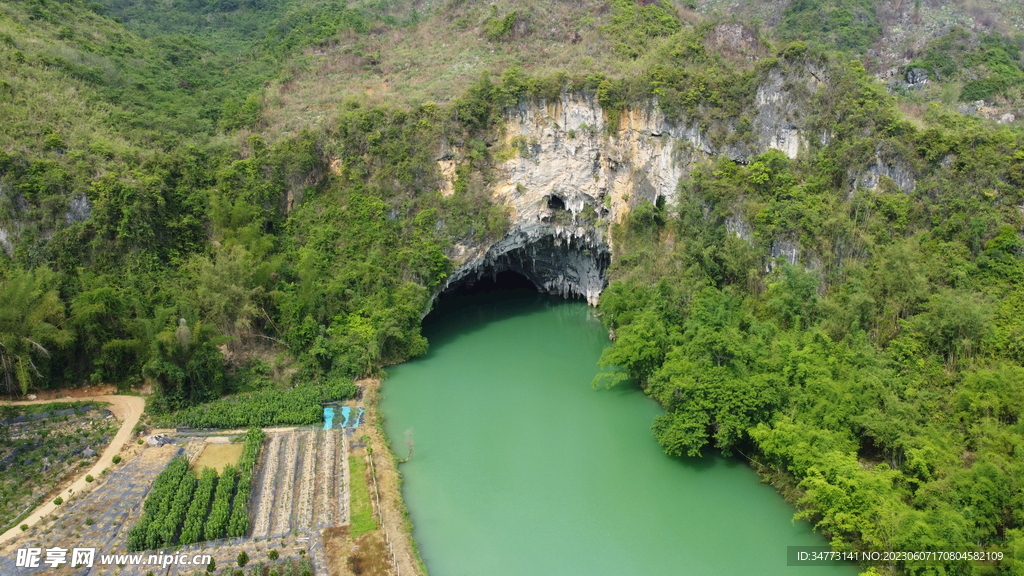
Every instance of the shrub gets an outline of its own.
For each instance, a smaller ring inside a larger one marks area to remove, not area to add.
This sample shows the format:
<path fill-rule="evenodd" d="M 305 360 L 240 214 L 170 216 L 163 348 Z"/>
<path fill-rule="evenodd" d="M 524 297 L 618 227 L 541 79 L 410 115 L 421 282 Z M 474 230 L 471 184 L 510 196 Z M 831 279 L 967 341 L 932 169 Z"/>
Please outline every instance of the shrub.
<path fill-rule="evenodd" d="M 602 32 L 609 36 L 613 42 L 613 49 L 617 55 L 634 60 L 647 52 L 653 39 L 669 36 L 680 30 L 682 26 L 675 14 L 673 7 L 664 0 L 640 7 L 634 0 L 612 0 L 612 15 L 610 23 L 602 28 Z"/>
<path fill-rule="evenodd" d="M 513 11 L 501 18 L 494 16 L 488 19 L 485 23 L 483 29 L 484 34 L 487 39 L 492 41 L 496 41 L 508 38 L 511 34 L 517 20 L 517 12 Z"/>
<path fill-rule="evenodd" d="M 91 475 L 86 475 L 85 479 L 87 483 L 90 483 L 94 481 L 94 477 Z"/>
<path fill-rule="evenodd" d="M 238 555 L 236 560 L 239 567 L 244 567 L 248 563 L 249 559 L 247 554 L 243 549 Z"/>
<path fill-rule="evenodd" d="M 309 382 L 288 390 L 266 389 L 224 398 L 217 401 L 172 413 L 161 419 L 161 423 L 171 426 L 187 426 L 201 428 L 225 428 L 278 425 L 305 425 L 321 423 L 323 416 L 321 403 L 352 398 L 358 389 L 352 381 L 344 379 L 334 379 L 324 383 Z"/>
<path fill-rule="evenodd" d="M 277 550 L 275 549 L 274 549 L 269 551 L 268 556 L 269 560 L 276 560 L 279 558 L 279 554 Z"/>
<path fill-rule="evenodd" d="M 122 461 L 122 457 L 119 455 L 115 455 L 112 459 L 113 464 L 118 464 Z"/>
<path fill-rule="evenodd" d="M 53 502 L 54 504 L 59 506 L 59 505 L 63 504 L 64 501 L 62 497 L 56 497 Z"/>

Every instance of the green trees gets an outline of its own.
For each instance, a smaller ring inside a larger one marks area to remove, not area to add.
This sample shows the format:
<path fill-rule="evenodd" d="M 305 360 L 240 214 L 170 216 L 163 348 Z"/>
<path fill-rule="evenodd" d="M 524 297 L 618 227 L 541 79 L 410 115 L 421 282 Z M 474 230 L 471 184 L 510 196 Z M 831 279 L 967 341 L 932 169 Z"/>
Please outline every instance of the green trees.
<path fill-rule="evenodd" d="M 879 21 L 874 4 L 869 1 L 861 0 L 843 2 L 835 0 L 799 0 L 790 4 L 784 12 L 781 27 L 781 35 L 786 40 L 807 40 L 842 51 L 864 53 L 882 35 L 882 27 Z"/>
<path fill-rule="evenodd" d="M 152 358 L 143 368 L 143 374 L 156 382 L 160 395 L 159 400 L 165 407 L 173 409 L 182 408 L 217 398 L 223 393 L 225 377 L 223 356 L 217 346 L 224 341 L 211 326 L 198 321 L 193 328 L 182 318 L 175 329 L 167 329 L 157 334 L 153 342 Z"/>
<path fill-rule="evenodd" d="M 742 165 L 722 159 L 697 168 L 681 185 L 680 204 L 659 222 L 627 222 L 617 230 L 613 280 L 602 296 L 601 312 L 616 339 L 602 356 L 603 377 L 614 383 L 631 378 L 667 410 L 653 422 L 653 432 L 668 454 L 696 457 L 711 449 L 741 453 L 796 501 L 799 516 L 811 521 L 839 547 L 864 550 L 1005 548 L 1021 541 L 1024 461 L 1017 448 L 1024 440 L 1020 426 L 1024 301 L 1019 285 L 1024 269 L 1019 213 L 1004 209 L 1002 197 L 1024 200 L 1016 185 L 1020 137 L 937 113 L 920 132 L 901 124 L 859 69 L 843 72 L 841 96 L 813 118 L 845 134 L 793 161 L 771 151 Z M 860 147 L 898 149 L 915 167 L 916 188 L 906 192 L 881 178 L 876 189 L 860 189 L 840 162 L 859 163 Z M 965 563 L 950 562 L 939 568 L 906 563 L 904 573 L 974 573 Z M 746 239 L 737 239 L 726 226 L 739 218 L 752 228 Z M 943 162 L 955 149 L 963 162 L 954 169 Z"/>
<path fill-rule="evenodd" d="M 234 497 L 230 516 L 226 532 L 228 537 L 240 537 L 245 535 L 249 529 L 248 503 L 251 487 L 252 478 L 251 473 L 240 472 L 237 486 L 237 490 Z"/>
<path fill-rule="evenodd" d="M 197 481 L 193 472 L 189 471 L 182 476 L 165 515 L 160 524 L 159 533 L 161 541 L 161 546 L 169 546 L 177 541 L 180 528 L 183 523 L 192 498 L 197 486 Z"/>
<path fill-rule="evenodd" d="M 184 457 L 175 457 L 157 478 L 143 505 L 143 515 L 128 534 L 128 549 L 135 551 L 179 544 L 185 545 L 204 540 L 242 536 L 248 531 L 248 502 L 252 476 L 264 434 L 260 429 L 251 429 L 246 433 L 244 448 L 238 467 L 227 465 L 219 477 L 212 468 L 205 468 L 197 480 Z"/>
<path fill-rule="evenodd" d="M 186 475 L 191 475 L 187 461 L 182 457 L 177 457 L 172 460 L 161 474 L 157 476 L 152 487 L 143 504 L 143 515 L 132 529 L 128 532 L 128 548 L 133 551 L 161 546 L 164 523 L 174 503 L 178 489 Z"/>
<path fill-rule="evenodd" d="M 254 428 L 247 431 L 242 455 L 239 462 L 239 478 L 235 495 L 233 500 L 231 513 L 227 528 L 227 535 L 231 537 L 239 537 L 245 535 L 248 531 L 249 526 L 248 505 L 254 469 L 259 450 L 264 437 L 262 430 Z"/>
<path fill-rule="evenodd" d="M 44 267 L 31 271 L 14 270 L 0 279 L 0 301 L 5 302 L 0 308 L 0 378 L 7 394 L 27 394 L 33 381 L 43 376 L 37 364 L 50 356 L 52 348 L 69 342 L 73 336 L 63 329 L 64 308 L 53 285 L 55 275 Z"/>
<path fill-rule="evenodd" d="M 646 53 L 653 39 L 671 35 L 682 27 L 671 4 L 664 1 L 642 5 L 626 0 L 615 0 L 611 3 L 613 14 L 610 22 L 602 31 L 613 39 L 613 50 L 622 57 L 635 59 Z"/>
<path fill-rule="evenodd" d="M 91 382 L 107 382 L 130 383 L 139 381 L 137 372 L 144 349 L 132 330 L 130 306 L 124 290 L 109 284 L 110 279 L 84 277 L 82 290 L 72 300 L 69 324 L 76 334 L 77 346 L 74 357 L 90 364 L 82 367 Z"/>

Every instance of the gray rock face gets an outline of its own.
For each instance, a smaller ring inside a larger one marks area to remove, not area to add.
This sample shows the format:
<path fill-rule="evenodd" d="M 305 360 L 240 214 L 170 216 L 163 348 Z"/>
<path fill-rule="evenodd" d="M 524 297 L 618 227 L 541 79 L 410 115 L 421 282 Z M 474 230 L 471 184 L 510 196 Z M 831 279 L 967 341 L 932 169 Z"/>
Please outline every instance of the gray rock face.
<path fill-rule="evenodd" d="M 914 190 L 916 183 L 913 172 L 904 162 L 894 155 L 881 153 L 883 151 L 876 151 L 875 160 L 863 171 L 852 179 L 853 187 L 867 188 L 873 190 L 877 190 L 883 176 L 889 178 L 895 186 L 905 193 L 909 194 Z"/>
<path fill-rule="evenodd" d="M 781 73 L 774 70 L 759 88 L 755 97 L 756 113 L 753 120 L 753 128 L 759 146 L 754 154 L 759 154 L 769 149 L 776 149 L 782 151 L 790 158 L 796 158 L 801 148 L 805 145 L 802 133 L 797 123 L 803 116 L 797 101 L 785 86 L 785 79 Z M 813 85 L 808 85 L 809 91 L 817 88 Z"/>
<path fill-rule="evenodd" d="M 905 77 L 907 84 L 911 87 L 918 87 L 927 84 L 928 80 L 928 75 L 926 70 L 921 68 L 916 68 L 906 71 Z"/>
<path fill-rule="evenodd" d="M 773 260 L 769 264 L 769 272 L 774 266 L 774 260 L 780 257 L 782 257 L 792 265 L 796 265 L 799 260 L 800 252 L 800 246 L 794 241 L 786 239 L 776 239 L 771 244 L 769 248 L 769 253 Z"/>
<path fill-rule="evenodd" d="M 504 271 L 514 271 L 530 279 L 543 292 L 584 298 L 595 305 L 606 283 L 605 274 L 614 250 L 609 227 L 622 221 L 641 202 L 676 204 L 680 180 L 688 177 L 693 165 L 721 153 L 740 162 L 774 147 L 794 159 L 807 145 L 799 102 L 824 84 L 813 69 L 809 78 L 794 80 L 774 71 L 757 91 L 750 124 L 751 137 L 740 147 L 716 147 L 697 118 L 669 122 L 655 101 L 623 111 L 616 129 L 608 130 L 606 115 L 593 96 L 565 93 L 555 101 L 525 101 L 507 111 L 502 136 L 496 144 L 496 156 L 508 158 L 498 166 L 491 201 L 506 207 L 512 224 L 508 233 L 492 244 L 458 243 L 448 254 L 457 265 L 441 291 L 446 291 Z M 450 194 L 458 156 L 439 158 L 442 192 Z M 781 241 L 773 247 L 773 254 L 796 263 L 801 251 L 795 242 Z M 748 241 L 752 239 L 751 227 L 739 217 L 726 222 L 730 232 Z"/>
<path fill-rule="evenodd" d="M 10 239 L 8 231 L 0 226 L 0 246 L 9 256 L 13 256 L 13 244 Z"/>
<path fill-rule="evenodd" d="M 580 226 L 567 227 L 541 223 L 535 225 L 514 229 L 498 242 L 490 246 L 483 255 L 466 262 L 449 277 L 445 289 L 473 283 L 486 275 L 494 275 L 506 271 L 512 271 L 527 277 L 540 291 L 564 297 L 582 297 L 595 306 L 606 283 L 605 272 L 610 262 L 610 249 L 600 236 Z"/>
<path fill-rule="evenodd" d="M 66 223 L 70 225 L 76 222 L 80 222 L 88 219 L 91 213 L 91 205 L 88 199 L 85 195 L 80 195 L 71 199 L 68 210 L 65 214 Z"/>

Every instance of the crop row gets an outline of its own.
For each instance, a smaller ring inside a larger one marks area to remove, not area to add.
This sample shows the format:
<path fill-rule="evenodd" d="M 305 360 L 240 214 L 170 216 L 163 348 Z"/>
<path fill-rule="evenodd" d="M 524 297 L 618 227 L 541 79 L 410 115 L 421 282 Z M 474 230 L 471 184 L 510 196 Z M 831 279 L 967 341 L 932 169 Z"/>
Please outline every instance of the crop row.
<path fill-rule="evenodd" d="M 153 486 L 143 505 L 143 515 L 128 534 L 128 547 L 131 552 L 230 536 L 243 536 L 248 530 L 248 503 L 252 474 L 263 437 L 262 430 L 254 429 L 246 432 L 245 443 L 238 467 L 227 466 L 219 477 L 213 469 L 207 468 L 203 470 L 199 479 L 189 470 L 187 460 L 181 456 L 174 458 L 154 482 Z"/>
<path fill-rule="evenodd" d="M 248 503 L 252 484 L 252 477 L 255 467 L 260 447 L 265 436 L 262 430 L 253 427 L 246 434 L 245 444 L 239 463 L 239 478 L 236 493 L 233 501 L 231 515 L 228 527 L 228 537 L 239 537 L 245 535 L 249 529 Z"/>

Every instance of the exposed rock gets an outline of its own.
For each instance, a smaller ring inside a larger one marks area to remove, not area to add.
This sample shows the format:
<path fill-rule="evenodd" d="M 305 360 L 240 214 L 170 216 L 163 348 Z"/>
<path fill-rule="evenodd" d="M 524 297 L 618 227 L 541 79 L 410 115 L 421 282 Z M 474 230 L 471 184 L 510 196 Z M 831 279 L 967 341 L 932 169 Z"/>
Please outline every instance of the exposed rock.
<path fill-rule="evenodd" d="M 436 161 L 442 177 L 440 190 L 443 197 L 450 197 L 454 192 L 454 181 L 456 177 L 456 164 L 454 160 L 450 158 L 443 158 Z"/>
<path fill-rule="evenodd" d="M 742 240 L 749 242 L 753 240 L 753 234 L 749 225 L 742 219 L 736 216 L 730 216 L 725 219 L 725 226 L 728 232 L 735 235 Z"/>
<path fill-rule="evenodd" d="M 705 39 L 705 44 L 712 52 L 736 59 L 742 60 L 753 61 L 764 51 L 761 43 L 752 29 L 738 22 L 729 22 L 716 25 Z"/>
<path fill-rule="evenodd" d="M 774 263 L 775 259 L 781 257 L 785 258 L 791 265 L 795 265 L 799 261 L 800 251 L 799 244 L 795 241 L 787 239 L 777 239 L 772 241 L 769 247 L 769 253 L 771 257 L 768 267 L 769 271 L 774 268 Z"/>
<path fill-rule="evenodd" d="M 886 158 L 880 153 L 876 153 L 875 161 L 862 172 L 852 179 L 856 187 L 878 190 L 882 175 L 888 178 L 902 191 L 908 194 L 913 191 L 916 183 L 913 173 L 902 161 L 894 157 Z"/>
<path fill-rule="evenodd" d="M 4 228 L 0 227 L 0 245 L 7 254 L 9 256 L 13 256 L 13 244 L 9 237 L 8 231 Z"/>
<path fill-rule="evenodd" d="M 606 282 L 605 272 L 610 262 L 610 253 L 608 245 L 582 227 L 561 228 L 543 224 L 533 226 L 515 229 L 498 242 L 490 246 L 484 255 L 468 261 L 449 277 L 447 287 L 473 283 L 487 274 L 493 275 L 505 271 L 513 271 L 525 276 L 541 291 L 564 297 L 582 297 L 595 306 Z"/>
<path fill-rule="evenodd" d="M 909 87 L 915 88 L 926 85 L 928 82 L 928 75 L 926 70 L 921 68 L 915 68 L 908 70 L 905 74 L 905 79 Z"/>
<path fill-rule="evenodd" d="M 765 82 L 759 87 L 755 97 L 756 113 L 753 120 L 753 130 L 757 137 L 759 153 L 767 149 L 776 149 L 782 151 L 790 158 L 795 158 L 804 144 L 802 134 L 796 123 L 802 116 L 800 106 L 785 85 L 785 78 L 779 71 L 773 71 Z M 810 86 L 811 90 L 817 89 L 815 86 Z"/>
<path fill-rule="evenodd" d="M 151 436 L 146 439 L 146 444 L 150 446 L 156 446 L 158 447 L 167 444 L 173 443 L 173 440 L 163 435 L 156 434 Z"/>
<path fill-rule="evenodd" d="M 88 219 L 91 213 L 91 204 L 84 194 L 72 198 L 69 204 L 69 207 L 65 215 L 66 224 L 70 225 L 76 222 L 84 221 Z"/>

